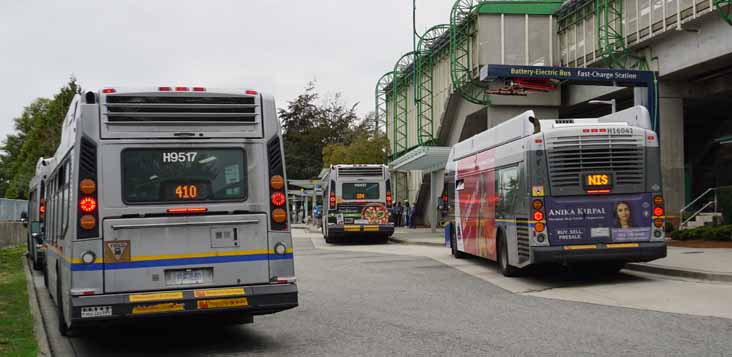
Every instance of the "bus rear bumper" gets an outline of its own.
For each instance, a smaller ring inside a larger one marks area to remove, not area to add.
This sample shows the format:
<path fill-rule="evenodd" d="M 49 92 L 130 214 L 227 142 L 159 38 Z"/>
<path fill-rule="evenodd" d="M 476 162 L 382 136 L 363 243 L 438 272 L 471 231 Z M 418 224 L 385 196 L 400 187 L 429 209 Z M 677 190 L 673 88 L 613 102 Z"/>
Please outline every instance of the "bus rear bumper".
<path fill-rule="evenodd" d="M 533 263 L 565 263 L 595 261 L 641 262 L 646 262 L 661 258 L 666 257 L 667 253 L 667 245 L 663 242 L 646 242 L 644 243 L 637 243 L 638 247 L 617 248 L 602 244 L 598 244 L 593 248 L 579 247 L 583 249 L 569 249 L 564 246 L 542 247 L 532 247 Z"/>
<path fill-rule="evenodd" d="M 187 290 L 162 291 L 151 293 L 108 294 L 89 296 L 73 296 L 71 300 L 72 306 L 71 317 L 73 323 L 83 323 L 103 320 L 114 320 L 127 318 L 158 317 L 181 315 L 216 314 L 230 315 L 235 314 L 248 316 L 270 314 L 285 310 L 294 308 L 298 306 L 298 291 L 296 283 L 288 284 L 274 284 L 220 288 L 203 288 Z"/>
<path fill-rule="evenodd" d="M 329 233 L 336 234 L 359 233 L 376 233 L 390 235 L 394 233 L 394 224 L 369 225 L 349 224 L 343 224 L 339 225 L 337 224 L 335 225 L 329 225 L 328 228 Z"/>

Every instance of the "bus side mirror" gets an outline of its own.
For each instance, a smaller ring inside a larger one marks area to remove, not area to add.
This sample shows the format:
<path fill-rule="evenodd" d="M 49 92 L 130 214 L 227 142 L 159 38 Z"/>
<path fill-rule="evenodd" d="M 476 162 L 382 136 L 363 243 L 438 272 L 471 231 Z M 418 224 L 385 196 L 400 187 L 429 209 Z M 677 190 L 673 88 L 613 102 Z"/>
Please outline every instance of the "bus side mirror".
<path fill-rule="evenodd" d="M 28 216 L 27 212 L 23 211 L 21 214 L 20 219 L 23 224 L 24 227 L 27 227 L 28 225 Z"/>
<path fill-rule="evenodd" d="M 529 120 L 533 125 L 534 127 L 534 134 L 541 132 L 541 126 L 540 121 L 536 118 L 530 115 Z"/>

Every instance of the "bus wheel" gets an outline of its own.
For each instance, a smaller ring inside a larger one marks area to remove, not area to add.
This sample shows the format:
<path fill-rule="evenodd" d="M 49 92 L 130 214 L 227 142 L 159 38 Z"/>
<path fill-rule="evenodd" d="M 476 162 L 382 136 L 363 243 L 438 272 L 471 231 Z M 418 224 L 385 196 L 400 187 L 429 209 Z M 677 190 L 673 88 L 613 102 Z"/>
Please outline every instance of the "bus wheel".
<path fill-rule="evenodd" d="M 328 235 L 326 231 L 326 234 L 324 235 L 326 243 L 332 244 L 336 241 L 334 236 L 329 234 Z"/>
<path fill-rule="evenodd" d="M 71 328 L 67 324 L 65 318 L 63 307 L 63 301 L 61 284 L 61 280 L 59 275 L 57 273 L 57 294 L 56 303 L 57 307 L 58 321 L 59 333 L 63 336 L 67 337 L 72 336 L 72 332 Z"/>
<path fill-rule="evenodd" d="M 44 285 L 47 289 L 49 285 L 48 282 L 48 265 L 46 264 L 44 264 L 43 275 Z"/>
<path fill-rule="evenodd" d="M 508 249 L 505 237 L 500 233 L 498 243 L 499 243 L 498 250 L 498 262 L 499 268 L 502 274 L 507 277 L 514 277 L 518 275 L 519 270 L 509 264 L 508 253 Z"/>
<path fill-rule="evenodd" d="M 33 265 L 33 269 L 37 271 L 40 271 L 42 267 L 38 258 L 36 256 L 35 259 L 32 259 Z"/>
<path fill-rule="evenodd" d="M 457 247 L 456 239 L 455 235 L 451 232 L 450 237 L 450 242 L 452 255 L 457 259 L 462 259 L 467 257 L 467 254 L 458 250 Z"/>

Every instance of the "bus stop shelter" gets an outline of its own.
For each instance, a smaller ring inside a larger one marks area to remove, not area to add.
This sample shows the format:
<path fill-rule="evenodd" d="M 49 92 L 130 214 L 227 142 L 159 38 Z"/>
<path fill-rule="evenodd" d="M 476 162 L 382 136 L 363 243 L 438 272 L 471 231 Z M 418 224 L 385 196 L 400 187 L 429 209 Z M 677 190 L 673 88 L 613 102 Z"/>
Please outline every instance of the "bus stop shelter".
<path fill-rule="evenodd" d="M 438 217 L 436 203 L 441 193 L 437 187 L 437 173 L 445 168 L 450 152 L 450 147 L 432 146 L 419 146 L 403 155 L 389 164 L 391 171 L 411 171 L 415 170 L 430 174 L 430 198 L 432 205 L 427 207 L 430 215 L 430 224 L 433 233 L 436 232 L 437 222 Z"/>

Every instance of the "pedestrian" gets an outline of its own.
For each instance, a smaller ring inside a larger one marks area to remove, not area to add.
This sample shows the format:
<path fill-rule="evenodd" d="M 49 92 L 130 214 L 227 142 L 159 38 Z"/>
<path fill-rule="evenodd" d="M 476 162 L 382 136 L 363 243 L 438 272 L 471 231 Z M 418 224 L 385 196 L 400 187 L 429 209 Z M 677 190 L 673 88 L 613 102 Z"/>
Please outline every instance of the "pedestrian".
<path fill-rule="evenodd" d="M 397 202 L 396 207 L 395 223 L 395 227 L 401 227 L 401 221 L 403 212 L 403 208 L 401 204 L 401 202 Z"/>
<path fill-rule="evenodd" d="M 405 218 L 406 218 L 405 222 L 407 227 L 411 227 L 411 210 L 410 203 L 407 201 L 406 200 L 404 206 Z"/>
<path fill-rule="evenodd" d="M 397 204 L 393 204 L 391 208 L 390 209 L 390 216 L 391 221 L 394 225 L 396 228 L 397 208 Z"/>
<path fill-rule="evenodd" d="M 413 228 L 412 229 L 416 228 L 416 222 L 415 218 L 416 214 L 416 204 L 412 205 L 410 216 L 410 224 L 409 228 Z"/>

